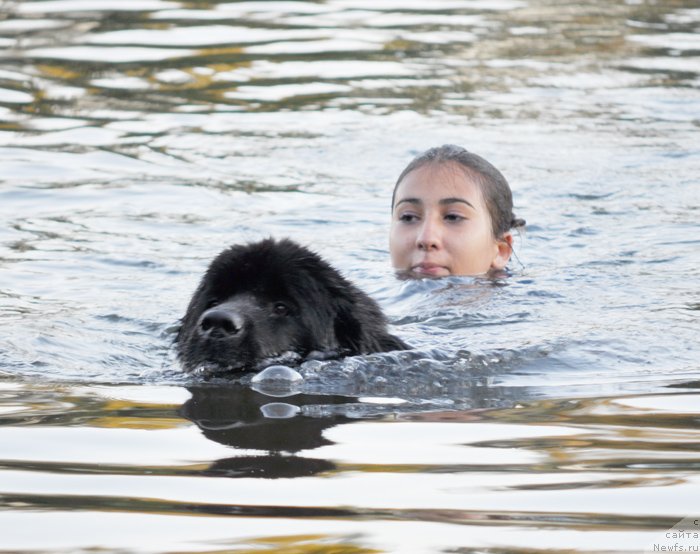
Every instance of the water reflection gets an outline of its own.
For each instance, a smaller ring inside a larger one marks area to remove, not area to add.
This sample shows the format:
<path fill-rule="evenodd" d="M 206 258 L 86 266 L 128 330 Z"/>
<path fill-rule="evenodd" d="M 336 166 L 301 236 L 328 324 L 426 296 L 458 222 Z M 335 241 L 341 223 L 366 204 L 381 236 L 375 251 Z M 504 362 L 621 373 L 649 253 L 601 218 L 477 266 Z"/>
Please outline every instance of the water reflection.
<path fill-rule="evenodd" d="M 327 428 L 350 422 L 349 418 L 339 414 L 314 417 L 311 412 L 320 405 L 343 405 L 355 403 L 356 399 L 339 396 L 312 396 L 300 394 L 281 399 L 262 394 L 240 384 L 226 386 L 222 384 L 187 388 L 193 396 L 180 408 L 180 415 L 194 422 L 208 439 L 241 450 L 261 451 L 266 454 L 237 456 L 218 460 L 207 469 L 206 474 L 232 477 L 284 478 L 306 476 L 329 471 L 335 467 L 331 461 L 299 456 L 300 451 L 311 450 L 330 443 L 322 434 Z M 287 408 L 282 418 L 280 406 Z"/>
<path fill-rule="evenodd" d="M 565 110 L 585 119 L 593 108 L 608 113 L 612 102 L 623 119 L 632 107 L 609 94 L 611 86 L 618 92 L 639 86 L 691 84 L 698 79 L 696 20 L 693 2 L 676 2 L 674 6 L 651 3 L 591 3 L 562 7 L 538 2 L 507 1 L 483 3 L 460 1 L 440 3 L 369 4 L 360 2 L 230 3 L 197 2 L 190 10 L 171 2 L 126 3 L 53 1 L 6 3 L 0 33 L 6 49 L 0 60 L 7 69 L 0 74 L 1 103 L 11 107 L 8 129 L 24 128 L 28 114 L 87 119 L 99 126 L 118 114 L 104 112 L 105 105 L 124 113 L 169 112 L 345 108 L 372 110 L 380 114 L 407 108 L 425 113 L 438 110 L 484 117 L 550 117 Z M 574 98 L 582 93 L 596 95 L 595 101 Z M 573 56 L 579 60 L 573 67 L 567 60 Z M 518 106 L 525 96 L 529 106 Z"/>
<path fill-rule="evenodd" d="M 141 387 L 84 387 L 40 392 L 9 384 L 0 396 L 0 433 L 6 446 L 0 454 L 1 505 L 12 513 L 30 514 L 39 509 L 58 514 L 80 510 L 82 517 L 118 522 L 117 514 L 156 515 L 176 518 L 195 513 L 205 517 L 251 518 L 264 518 L 273 528 L 282 529 L 281 517 L 298 518 L 297 526 L 311 519 L 320 532 L 329 530 L 327 518 L 335 518 L 358 530 L 370 524 L 373 536 L 404 522 L 468 527 L 463 531 L 479 535 L 483 526 L 500 525 L 499 542 L 508 545 L 521 530 L 540 531 L 560 542 L 585 529 L 597 543 L 643 539 L 630 535 L 671 527 L 683 514 L 692 512 L 698 462 L 696 428 L 698 394 L 672 394 L 581 400 L 536 401 L 502 409 L 404 413 L 399 408 L 393 418 L 351 420 L 343 416 L 316 419 L 313 415 L 324 405 L 340 413 L 355 401 L 344 397 L 296 396 L 284 399 L 301 410 L 295 418 L 266 420 L 260 410 L 271 398 L 240 387 L 190 387 L 191 397 L 178 409 L 172 402 L 186 394 L 184 390 Z M 67 402 L 81 409 L 83 420 L 74 420 L 75 429 L 112 429 L 123 459 L 105 458 L 98 433 L 93 433 L 93 460 L 40 449 L 42 445 L 56 444 L 70 427 L 47 417 Z M 126 437 L 135 429 L 149 429 L 150 436 L 139 443 Z M 5 407 L 22 407 L 29 416 L 21 424 Z M 104 546 L 122 544 L 113 532 L 102 536 Z M 186 420 L 178 420 L 175 410 L 197 425 L 192 433 Z M 176 463 L 185 456 L 202 461 L 188 465 Z M 215 531 L 215 522 L 203 522 L 210 533 Z M 453 546 L 459 543 L 460 534 L 449 536 Z M 391 544 L 404 545 L 406 540 L 394 537 Z M 540 544 L 533 535 L 524 544 Z M 434 545 L 434 535 L 420 539 Z M 159 424 L 165 415 L 173 425 Z M 18 429 L 24 429 L 24 439 L 18 441 Z M 183 430 L 175 437 L 170 434 L 175 427 Z M 140 449 L 123 452 L 130 444 Z"/>

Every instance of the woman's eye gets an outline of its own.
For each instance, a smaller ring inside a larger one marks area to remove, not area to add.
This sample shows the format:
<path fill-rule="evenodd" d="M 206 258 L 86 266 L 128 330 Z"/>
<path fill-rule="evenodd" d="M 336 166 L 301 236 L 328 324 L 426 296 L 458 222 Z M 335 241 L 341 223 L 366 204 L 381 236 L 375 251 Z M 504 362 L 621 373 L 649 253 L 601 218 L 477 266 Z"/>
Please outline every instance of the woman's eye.
<path fill-rule="evenodd" d="M 273 311 L 274 315 L 280 316 L 284 316 L 289 315 L 290 311 L 288 306 L 281 302 L 277 302 L 279 303 L 275 303 L 273 307 Z"/>
<path fill-rule="evenodd" d="M 399 221 L 409 223 L 414 222 L 418 220 L 418 216 L 415 214 L 409 213 L 399 214 Z"/>
<path fill-rule="evenodd" d="M 449 222 L 457 222 L 465 220 L 467 218 L 459 214 L 446 214 L 444 217 L 445 220 Z"/>

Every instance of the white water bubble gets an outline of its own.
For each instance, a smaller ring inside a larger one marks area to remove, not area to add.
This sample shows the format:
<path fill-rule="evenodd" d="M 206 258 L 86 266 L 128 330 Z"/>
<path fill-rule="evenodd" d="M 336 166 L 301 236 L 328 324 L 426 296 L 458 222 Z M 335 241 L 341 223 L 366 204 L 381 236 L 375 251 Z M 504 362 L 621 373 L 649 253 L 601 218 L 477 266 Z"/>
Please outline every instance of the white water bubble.
<path fill-rule="evenodd" d="M 299 386 L 303 383 L 303 378 L 301 374 L 295 370 L 287 366 L 281 365 L 274 365 L 266 368 L 252 378 L 251 383 L 253 389 L 264 394 L 271 396 L 288 396 L 292 394 L 296 394 Z"/>
<path fill-rule="evenodd" d="M 300 407 L 291 404 L 279 402 L 265 404 L 260 407 L 262 414 L 269 419 L 287 419 L 295 417 L 301 410 Z"/>
<path fill-rule="evenodd" d="M 303 378 L 299 372 L 287 366 L 281 365 L 274 365 L 266 368 L 252 378 L 252 383 L 274 382 L 285 383 L 297 383 L 303 381 Z"/>

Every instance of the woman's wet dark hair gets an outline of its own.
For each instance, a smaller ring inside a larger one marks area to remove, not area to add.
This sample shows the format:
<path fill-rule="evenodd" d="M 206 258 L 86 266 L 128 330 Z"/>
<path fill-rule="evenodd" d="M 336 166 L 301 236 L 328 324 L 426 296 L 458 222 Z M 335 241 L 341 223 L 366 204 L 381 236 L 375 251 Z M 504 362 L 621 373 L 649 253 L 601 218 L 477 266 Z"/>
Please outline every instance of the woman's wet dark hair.
<path fill-rule="evenodd" d="M 400 175 L 395 185 L 392 197 L 392 212 L 394 206 L 396 191 L 400 183 L 409 173 L 429 164 L 451 162 L 457 163 L 478 183 L 491 219 L 494 236 L 498 238 L 511 229 L 525 227 L 525 220 L 516 217 L 513 213 L 513 204 L 510 186 L 500 171 L 483 158 L 459 146 L 448 144 L 442 146 L 429 149 L 412 160 Z"/>

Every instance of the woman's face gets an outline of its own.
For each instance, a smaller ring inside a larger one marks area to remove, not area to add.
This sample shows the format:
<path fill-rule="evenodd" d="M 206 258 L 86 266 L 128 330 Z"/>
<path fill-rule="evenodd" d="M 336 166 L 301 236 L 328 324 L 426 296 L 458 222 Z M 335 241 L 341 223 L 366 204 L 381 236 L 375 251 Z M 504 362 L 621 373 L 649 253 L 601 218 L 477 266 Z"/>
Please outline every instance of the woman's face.
<path fill-rule="evenodd" d="M 512 236 L 508 232 L 498 241 L 493 235 L 491 219 L 478 184 L 455 162 L 427 164 L 411 172 L 399 183 L 395 195 L 390 234 L 390 248 L 392 263 L 395 269 L 414 277 L 439 277 L 453 275 L 480 275 L 492 270 L 505 268 L 511 253 Z"/>

